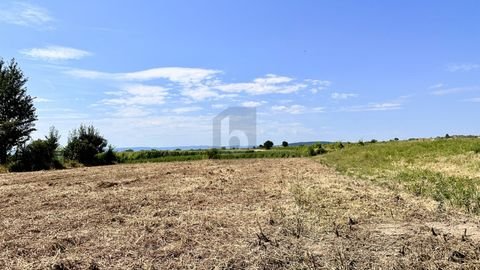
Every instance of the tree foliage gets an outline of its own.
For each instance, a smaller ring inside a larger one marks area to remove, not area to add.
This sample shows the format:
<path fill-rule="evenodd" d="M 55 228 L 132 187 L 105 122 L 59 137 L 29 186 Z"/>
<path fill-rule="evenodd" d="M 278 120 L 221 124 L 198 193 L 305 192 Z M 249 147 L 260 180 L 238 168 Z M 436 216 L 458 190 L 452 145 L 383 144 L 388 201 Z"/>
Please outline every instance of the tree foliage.
<path fill-rule="evenodd" d="M 54 168 L 60 168 L 62 167 L 60 163 L 56 157 L 56 151 L 59 146 L 59 141 L 60 137 L 57 130 L 51 126 L 49 134 L 44 140 L 38 139 L 25 146 L 18 147 L 13 163 L 9 166 L 11 171 L 29 171 L 46 170 Z"/>
<path fill-rule="evenodd" d="M 101 136 L 98 130 L 93 126 L 89 126 L 81 125 L 78 129 L 74 129 L 71 133 L 67 145 L 64 150 L 64 155 L 66 159 L 73 160 L 77 161 L 85 165 L 96 165 L 97 162 L 96 155 L 104 152 L 104 149 L 107 145 L 107 140 Z"/>
<path fill-rule="evenodd" d="M 7 63 L 0 59 L 0 164 L 6 164 L 8 156 L 12 149 L 20 146 L 30 139 L 31 132 L 35 130 L 34 123 L 37 119 L 33 102 L 33 98 L 27 94 L 27 89 L 25 85 L 27 83 L 27 79 L 14 59 Z"/>
<path fill-rule="evenodd" d="M 288 147 L 288 145 L 289 145 L 287 141 L 283 141 L 282 144 L 283 147 Z"/>
<path fill-rule="evenodd" d="M 266 150 L 267 148 L 267 150 L 272 148 L 274 144 L 272 141 L 268 140 L 263 144 L 263 146 Z"/>

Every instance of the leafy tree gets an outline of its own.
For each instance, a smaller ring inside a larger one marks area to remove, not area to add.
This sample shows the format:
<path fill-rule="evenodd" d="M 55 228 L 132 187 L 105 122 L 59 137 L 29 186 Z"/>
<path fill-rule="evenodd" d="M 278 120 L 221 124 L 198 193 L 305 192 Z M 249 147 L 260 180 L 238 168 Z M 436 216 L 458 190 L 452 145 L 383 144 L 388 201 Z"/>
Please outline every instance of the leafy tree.
<path fill-rule="evenodd" d="M 32 142 L 26 146 L 18 147 L 14 160 L 10 167 L 10 170 L 15 171 L 29 171 L 46 170 L 54 168 L 62 168 L 61 164 L 56 158 L 55 152 L 59 146 L 59 141 L 60 137 L 57 130 L 51 126 L 49 134 L 44 140 L 39 139 Z"/>
<path fill-rule="evenodd" d="M 268 140 L 264 142 L 263 147 L 268 150 L 269 149 L 271 149 L 273 147 L 274 143 L 272 141 Z"/>
<path fill-rule="evenodd" d="M 287 141 L 283 141 L 282 144 L 283 147 L 288 147 L 288 145 L 289 145 Z"/>
<path fill-rule="evenodd" d="M 10 63 L 6 63 L 0 58 L 0 164 L 6 164 L 8 156 L 12 149 L 20 146 L 30 139 L 31 132 L 35 130 L 34 123 L 37 119 L 33 102 L 33 98 L 27 94 L 27 89 L 25 85 L 27 83 L 27 79 L 13 58 Z"/>
<path fill-rule="evenodd" d="M 67 145 L 64 150 L 64 155 L 66 159 L 73 160 L 77 161 L 85 165 L 96 165 L 97 162 L 96 155 L 104 152 L 104 149 L 107 145 L 107 140 L 101 136 L 98 130 L 93 126 L 89 126 L 81 125 L 78 129 L 74 129 L 71 133 Z"/>

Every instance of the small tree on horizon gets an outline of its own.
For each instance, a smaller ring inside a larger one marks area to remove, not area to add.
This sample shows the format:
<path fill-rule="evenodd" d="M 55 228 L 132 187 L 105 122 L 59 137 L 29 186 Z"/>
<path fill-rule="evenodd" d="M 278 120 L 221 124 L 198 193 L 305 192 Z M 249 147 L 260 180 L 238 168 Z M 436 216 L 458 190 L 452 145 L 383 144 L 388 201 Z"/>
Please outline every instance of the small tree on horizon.
<path fill-rule="evenodd" d="M 0 164 L 6 164 L 9 154 L 12 150 L 25 144 L 30 138 L 31 132 L 35 131 L 34 123 L 37 119 L 33 102 L 33 98 L 27 94 L 27 89 L 25 85 L 28 80 L 18 66 L 17 62 L 13 59 L 7 64 L 0 57 Z"/>
<path fill-rule="evenodd" d="M 274 144 L 272 141 L 268 140 L 263 144 L 263 145 L 266 150 L 267 148 L 267 150 L 272 148 Z"/>
<path fill-rule="evenodd" d="M 96 155 L 104 152 L 104 149 L 107 145 L 107 141 L 104 137 L 100 135 L 99 131 L 93 126 L 86 126 L 82 124 L 78 129 L 74 129 L 71 133 L 67 145 L 64 150 L 64 155 L 66 159 L 73 160 L 77 161 L 85 165 L 95 165 L 96 161 Z"/>
<path fill-rule="evenodd" d="M 288 147 L 289 143 L 287 141 L 283 141 L 282 144 L 283 147 Z"/>

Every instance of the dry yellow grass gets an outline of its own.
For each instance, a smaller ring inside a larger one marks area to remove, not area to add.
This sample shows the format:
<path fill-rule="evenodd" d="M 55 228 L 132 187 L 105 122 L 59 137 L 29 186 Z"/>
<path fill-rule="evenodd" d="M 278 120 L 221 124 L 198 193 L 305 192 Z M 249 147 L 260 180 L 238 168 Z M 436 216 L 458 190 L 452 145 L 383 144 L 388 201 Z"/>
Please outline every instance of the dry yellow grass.
<path fill-rule="evenodd" d="M 379 268 L 413 269 L 479 268 L 480 239 L 479 220 L 430 201 L 374 185 L 369 182 L 338 175 L 332 170 L 310 159 L 263 159 L 257 160 L 205 161 L 152 164 L 123 165 L 44 172 L 0 175 L 0 269 L 268 269 L 366 269 Z"/>

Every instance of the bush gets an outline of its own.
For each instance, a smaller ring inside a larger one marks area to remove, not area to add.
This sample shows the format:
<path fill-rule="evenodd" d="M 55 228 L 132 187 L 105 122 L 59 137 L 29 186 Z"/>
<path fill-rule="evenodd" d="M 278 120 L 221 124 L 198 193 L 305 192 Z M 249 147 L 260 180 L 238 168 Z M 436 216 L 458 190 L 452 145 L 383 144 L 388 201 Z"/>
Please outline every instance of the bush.
<path fill-rule="evenodd" d="M 219 150 L 215 148 L 213 148 L 206 151 L 206 152 L 208 159 L 218 159 L 220 157 Z"/>
<path fill-rule="evenodd" d="M 282 144 L 283 147 L 288 147 L 288 145 L 289 145 L 287 141 L 283 141 Z"/>
<path fill-rule="evenodd" d="M 472 149 L 475 154 L 480 154 L 480 144 L 475 146 L 474 145 L 473 149 Z"/>
<path fill-rule="evenodd" d="M 109 146 L 107 151 L 100 153 L 95 156 L 96 161 L 95 159 L 96 164 L 94 165 L 111 165 L 117 163 L 117 157 L 112 146 Z"/>
<path fill-rule="evenodd" d="M 100 135 L 97 129 L 92 126 L 87 126 L 82 125 L 77 129 L 73 130 L 69 137 L 67 145 L 64 151 L 64 155 L 66 159 L 73 160 L 77 161 L 85 165 L 96 165 L 99 163 L 97 155 L 104 152 L 104 149 L 107 145 L 107 140 Z"/>
<path fill-rule="evenodd" d="M 30 143 L 29 145 L 18 148 L 13 161 L 9 166 L 9 170 L 14 172 L 27 171 L 31 171 L 46 170 L 55 168 L 58 169 L 63 167 L 56 157 L 55 153 L 60 144 L 58 142 L 60 137 L 57 130 L 52 127 L 48 136 L 45 137 L 45 140 L 36 140 Z"/>

